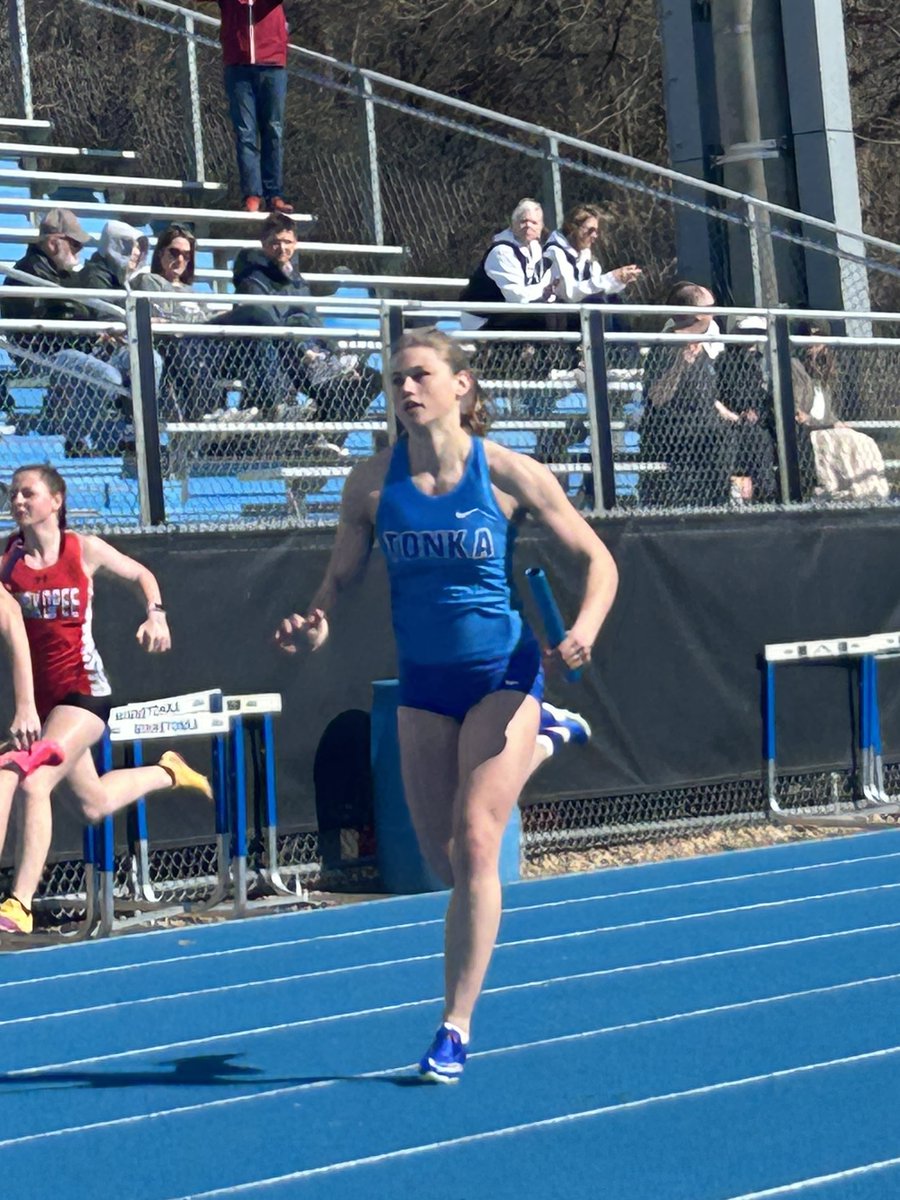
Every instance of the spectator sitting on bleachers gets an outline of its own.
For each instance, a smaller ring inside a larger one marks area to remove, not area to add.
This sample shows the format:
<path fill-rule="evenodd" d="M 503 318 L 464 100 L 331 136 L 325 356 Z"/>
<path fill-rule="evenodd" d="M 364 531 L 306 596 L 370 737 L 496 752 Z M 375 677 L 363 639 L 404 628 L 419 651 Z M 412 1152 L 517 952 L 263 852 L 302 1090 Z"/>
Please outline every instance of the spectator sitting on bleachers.
<path fill-rule="evenodd" d="M 118 448 L 128 432 L 122 414 L 128 409 L 125 388 L 129 370 L 129 351 L 122 347 L 109 355 L 112 340 L 74 330 L 71 335 L 46 332 L 14 335 L 11 343 L 29 351 L 30 370 L 49 372 L 49 384 L 39 427 L 48 433 L 63 433 L 68 454 L 110 453 Z M 49 211 L 40 224 L 38 241 L 16 265 L 18 269 L 34 275 L 43 284 L 76 287 L 92 286 L 121 288 L 121 282 L 87 278 L 87 268 L 78 272 L 79 254 L 90 239 L 72 212 L 62 208 Z M 102 319 L 107 312 L 92 311 L 88 301 L 14 299 L 2 301 L 2 316 L 15 319 L 74 320 Z M 15 278 L 7 278 L 7 284 L 17 284 Z"/>
<path fill-rule="evenodd" d="M 591 204 L 580 204 L 569 210 L 561 228 L 551 233 L 544 244 L 544 254 L 550 262 L 557 300 L 568 303 L 610 303 L 630 284 L 641 278 L 641 267 L 631 264 L 605 271 L 594 254 L 605 214 L 600 207 Z M 573 316 L 574 328 L 578 323 L 578 317 Z"/>
<path fill-rule="evenodd" d="M 310 289 L 295 265 L 294 258 L 297 251 L 297 237 L 293 221 L 285 215 L 276 213 L 267 218 L 260 229 L 261 249 L 241 249 L 236 257 L 233 267 L 233 282 L 235 291 L 240 294 L 276 295 L 285 299 L 284 305 L 260 306 L 255 312 L 263 323 L 285 325 L 296 312 L 296 300 L 311 297 Z"/>
<path fill-rule="evenodd" d="M 178 224 L 171 224 L 159 236 L 152 257 L 149 270 L 139 278 L 139 290 L 167 293 L 185 293 L 185 299 L 162 299 L 153 302 L 154 317 L 182 323 L 201 322 L 206 318 L 205 308 L 188 298 L 192 291 L 196 264 L 196 240 L 194 234 L 187 228 Z"/>
<path fill-rule="evenodd" d="M 541 244 L 543 229 L 543 208 L 536 200 L 525 198 L 518 203 L 510 218 L 510 226 L 493 237 L 492 242 L 460 296 L 461 303 L 477 301 L 525 304 L 539 302 L 552 302 L 556 297 L 550 266 Z M 548 327 L 546 315 L 490 313 L 486 315 L 463 312 L 461 319 L 462 328 L 494 330 L 544 330 Z"/>
<path fill-rule="evenodd" d="M 648 471 L 640 481 L 641 506 L 690 507 L 726 505 L 730 496 L 730 452 L 729 425 L 720 414 L 713 359 L 704 347 L 709 343 L 690 341 L 683 346 L 669 343 L 653 345 L 647 357 L 643 378 L 644 405 L 640 423 L 641 461 L 665 466 L 662 471 Z M 703 286 L 682 281 L 669 292 L 665 305 L 712 306 L 716 302 L 711 292 Z M 685 313 L 676 315 L 666 326 L 686 338 L 715 331 L 711 315 Z"/>
<path fill-rule="evenodd" d="M 493 236 L 491 243 L 460 295 L 461 302 L 477 300 L 494 302 L 507 301 L 511 304 L 531 304 L 556 300 L 550 268 L 541 245 L 541 235 L 544 231 L 544 210 L 536 200 L 526 198 L 517 203 L 510 219 L 509 228 Z M 463 312 L 461 321 L 463 329 L 547 329 L 546 316 L 529 317 L 526 313 L 505 314 L 497 311 L 486 315 Z"/>
<path fill-rule="evenodd" d="M 91 239 L 72 212 L 64 209 L 53 209 L 46 213 L 40 224 L 38 239 L 28 249 L 25 255 L 14 264 L 16 270 L 35 277 L 41 286 L 62 287 L 79 285 L 77 271 L 80 264 L 79 256 Z M 2 300 L 2 314 L 5 319 L 28 320 L 64 320 L 83 319 L 88 315 L 83 307 L 75 301 L 63 299 L 45 299 L 11 298 Z M 36 335 L 18 333 L 13 336 L 17 345 L 28 346 Z M 21 288 L 23 281 L 8 276 L 4 282 L 10 286 Z"/>
<path fill-rule="evenodd" d="M 77 287 L 86 288 L 120 290 L 126 287 L 145 259 L 149 248 L 149 238 L 125 222 L 110 220 L 103 226 L 98 243 L 98 248 L 85 264 L 79 276 Z"/>
<path fill-rule="evenodd" d="M 172 224 L 159 235 L 148 272 L 141 275 L 134 285 L 140 291 L 183 294 L 183 299 L 166 298 L 153 301 L 154 320 L 158 322 L 201 323 L 209 319 L 208 309 L 187 298 L 192 294 L 195 268 L 196 242 L 194 234 L 184 226 Z M 190 336 L 161 336 L 154 341 L 164 363 L 159 409 L 164 419 L 176 418 L 189 419 L 205 409 L 200 399 L 208 389 L 209 366 L 206 342 L 201 338 Z"/>
<path fill-rule="evenodd" d="M 863 500 L 884 499 L 891 495 L 881 451 L 872 437 L 843 423 L 836 416 L 837 365 L 832 347 L 824 343 L 804 345 L 792 363 L 792 380 L 797 427 L 798 452 L 804 500 L 818 497 L 843 500 Z M 803 323 L 796 328 L 801 336 L 827 336 L 831 328 L 815 323 Z"/>
<path fill-rule="evenodd" d="M 511 215 L 509 227 L 494 236 L 491 244 L 460 295 L 462 304 L 476 301 L 522 305 L 555 302 L 556 296 L 549 260 L 545 257 L 541 241 L 544 231 L 542 206 L 535 200 L 526 198 L 519 202 Z M 480 345 L 473 359 L 484 378 L 545 381 L 551 369 L 570 366 L 570 348 L 551 341 L 493 340 Z M 507 313 L 500 311 L 482 314 L 463 311 L 461 315 L 461 328 L 519 332 L 524 331 L 545 332 L 558 330 L 558 318 L 548 313 Z M 547 396 L 538 389 L 533 392 L 517 391 L 515 417 L 539 417 L 547 415 Z"/>
<path fill-rule="evenodd" d="M 247 412 L 259 407 L 265 416 L 278 420 L 312 416 L 310 403 L 297 403 L 300 391 L 313 403 L 315 419 L 322 421 L 348 421 L 360 418 L 381 389 L 381 376 L 361 363 L 359 354 L 335 352 L 332 343 L 320 338 L 299 339 L 283 337 L 279 339 L 245 339 L 232 349 L 242 357 L 242 368 L 238 372 L 246 384 L 248 373 L 256 379 L 249 396 L 242 395 L 241 405 Z M 276 296 L 285 302 L 272 305 L 241 304 L 214 322 L 235 325 L 314 327 L 318 322 L 303 302 L 311 297 L 310 289 L 293 262 L 298 248 L 294 222 L 282 213 L 272 213 L 261 226 L 261 249 L 241 249 L 234 262 L 233 279 L 236 294 Z M 329 437 L 321 447 L 333 449 L 344 437 Z"/>
<path fill-rule="evenodd" d="M 764 345 L 758 342 L 744 345 L 729 343 L 714 361 L 721 414 L 727 414 L 732 420 L 732 490 L 735 501 L 773 502 L 777 498 L 776 475 L 777 450 L 774 401 Z M 739 319 L 734 326 L 735 333 L 761 333 L 767 331 L 766 317 L 750 315 Z"/>

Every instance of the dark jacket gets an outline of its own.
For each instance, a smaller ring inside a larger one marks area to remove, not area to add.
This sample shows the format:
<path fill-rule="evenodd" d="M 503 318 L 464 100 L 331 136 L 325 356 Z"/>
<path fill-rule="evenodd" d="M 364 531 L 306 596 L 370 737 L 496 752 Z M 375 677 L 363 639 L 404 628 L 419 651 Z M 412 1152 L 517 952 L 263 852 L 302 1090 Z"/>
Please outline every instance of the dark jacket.
<path fill-rule="evenodd" d="M 26 298 L 12 298 L 0 300 L 0 310 L 5 319 L 66 320 L 85 319 L 87 314 L 77 302 L 71 300 L 42 299 L 33 301 Z M 48 286 L 58 285 L 62 287 L 82 286 L 79 272 L 59 270 L 38 244 L 33 244 L 15 266 L 17 270 L 34 276 Z M 23 282 L 8 276 L 4 281 L 4 285 L 22 287 Z"/>
<path fill-rule="evenodd" d="M 299 301 L 310 296 L 310 289 L 299 273 L 294 270 L 289 277 L 259 249 L 239 251 L 233 266 L 233 284 L 235 292 L 279 296 L 285 298 L 285 305 L 267 306 L 265 311 L 271 315 L 273 324 L 285 324 L 289 319 L 304 315 L 304 310 Z"/>
<path fill-rule="evenodd" d="M 79 282 L 77 286 L 99 290 L 112 290 L 121 291 L 123 286 L 120 281 L 116 264 L 105 255 L 98 250 L 85 264 L 78 276 Z"/>
<path fill-rule="evenodd" d="M 224 65 L 250 65 L 285 67 L 287 55 L 288 31 L 282 0 L 219 0 L 221 20 L 220 33 Z"/>

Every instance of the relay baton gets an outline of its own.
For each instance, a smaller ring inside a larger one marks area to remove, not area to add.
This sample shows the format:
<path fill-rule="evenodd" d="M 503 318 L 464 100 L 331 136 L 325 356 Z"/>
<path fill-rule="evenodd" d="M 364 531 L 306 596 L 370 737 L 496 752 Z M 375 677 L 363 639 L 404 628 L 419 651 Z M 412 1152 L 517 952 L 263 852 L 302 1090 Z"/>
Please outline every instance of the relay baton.
<path fill-rule="evenodd" d="M 546 637 L 551 648 L 555 648 L 565 639 L 566 631 L 561 614 L 552 592 L 549 581 L 543 569 L 539 567 L 528 567 L 525 572 L 533 597 L 539 610 Z M 575 682 L 581 677 L 581 668 L 565 668 L 565 677 L 568 682 Z"/>

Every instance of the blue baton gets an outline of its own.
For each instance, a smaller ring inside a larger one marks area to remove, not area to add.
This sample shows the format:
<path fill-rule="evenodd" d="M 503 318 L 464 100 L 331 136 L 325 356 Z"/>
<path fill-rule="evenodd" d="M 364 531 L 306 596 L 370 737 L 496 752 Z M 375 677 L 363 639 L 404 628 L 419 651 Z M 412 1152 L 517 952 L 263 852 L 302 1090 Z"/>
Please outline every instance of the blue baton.
<path fill-rule="evenodd" d="M 555 648 L 565 639 L 566 631 L 561 614 L 552 592 L 549 582 L 543 569 L 538 567 L 528 567 L 525 572 L 532 594 L 539 611 L 547 640 L 551 648 Z M 565 677 L 568 682 L 575 682 L 580 678 L 581 668 L 565 668 Z"/>

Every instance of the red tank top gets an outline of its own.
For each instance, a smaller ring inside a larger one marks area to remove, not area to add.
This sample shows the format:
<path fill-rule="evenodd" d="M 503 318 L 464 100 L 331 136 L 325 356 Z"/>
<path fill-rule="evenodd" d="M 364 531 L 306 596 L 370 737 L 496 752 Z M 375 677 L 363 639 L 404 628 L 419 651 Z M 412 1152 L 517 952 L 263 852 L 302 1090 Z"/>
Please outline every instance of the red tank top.
<path fill-rule="evenodd" d="M 30 648 L 34 679 L 36 705 L 42 721 L 67 694 L 109 696 L 111 689 L 92 635 L 92 581 L 84 569 L 79 536 L 64 531 L 61 536 L 59 559 L 51 566 L 36 570 L 25 563 L 23 540 L 17 535 L 8 544 L 0 566 L 0 580 L 20 604 Z"/>

